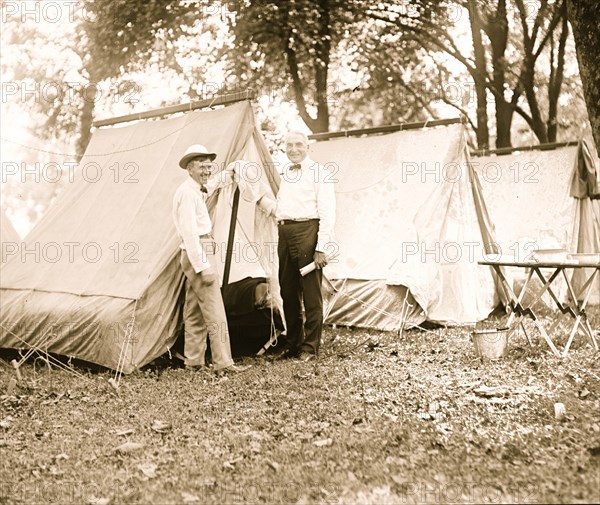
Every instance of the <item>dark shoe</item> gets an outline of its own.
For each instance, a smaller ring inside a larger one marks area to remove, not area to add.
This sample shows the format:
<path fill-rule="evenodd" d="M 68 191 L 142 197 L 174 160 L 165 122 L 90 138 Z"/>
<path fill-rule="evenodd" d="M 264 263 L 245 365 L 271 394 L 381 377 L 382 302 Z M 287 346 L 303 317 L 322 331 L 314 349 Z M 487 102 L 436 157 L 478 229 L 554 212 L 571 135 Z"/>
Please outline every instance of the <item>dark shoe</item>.
<path fill-rule="evenodd" d="M 298 355 L 297 360 L 301 362 L 306 362 L 313 361 L 316 359 L 316 355 L 312 353 L 306 352 L 302 352 Z"/>
<path fill-rule="evenodd" d="M 278 355 L 277 354 L 276 359 L 279 359 L 284 360 L 297 358 L 299 354 L 299 350 L 287 348 L 282 352 Z"/>

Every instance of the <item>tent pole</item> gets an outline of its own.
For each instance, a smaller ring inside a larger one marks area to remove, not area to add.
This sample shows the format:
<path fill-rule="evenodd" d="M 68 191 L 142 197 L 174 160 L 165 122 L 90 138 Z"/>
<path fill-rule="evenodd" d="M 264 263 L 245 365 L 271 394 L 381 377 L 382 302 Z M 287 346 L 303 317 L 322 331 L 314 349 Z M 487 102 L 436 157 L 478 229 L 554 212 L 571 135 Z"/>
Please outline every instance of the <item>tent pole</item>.
<path fill-rule="evenodd" d="M 252 90 L 245 90 L 247 91 L 223 95 L 217 95 L 212 98 L 176 105 L 151 110 L 143 112 L 130 114 L 102 120 L 94 121 L 92 127 L 99 127 L 112 125 L 120 123 L 144 119 L 160 117 L 176 113 L 189 111 L 204 108 L 209 108 L 221 105 L 227 105 L 241 101 L 248 100 L 254 100 L 257 94 Z"/>
<path fill-rule="evenodd" d="M 460 123 L 462 123 L 464 119 L 458 118 L 442 119 L 411 123 L 404 123 L 377 127 L 361 129 L 349 130 L 338 132 L 317 133 L 307 136 L 312 140 L 327 140 L 333 138 L 355 136 L 369 134 L 384 133 L 429 127 L 442 126 Z"/>
<path fill-rule="evenodd" d="M 511 154 L 518 151 L 548 150 L 552 150 L 560 148 L 577 145 L 579 141 L 566 141 L 562 142 L 556 142 L 525 146 L 509 147 L 494 149 L 473 150 L 470 154 L 477 157 L 482 156 L 486 156 L 494 154 L 498 155 Z"/>
<path fill-rule="evenodd" d="M 226 256 L 223 275 L 222 290 L 224 291 L 229 283 L 229 277 L 233 252 L 234 240 L 237 217 L 239 203 L 240 191 L 238 185 L 234 193 L 232 205 L 232 210 L 230 222 Z"/>

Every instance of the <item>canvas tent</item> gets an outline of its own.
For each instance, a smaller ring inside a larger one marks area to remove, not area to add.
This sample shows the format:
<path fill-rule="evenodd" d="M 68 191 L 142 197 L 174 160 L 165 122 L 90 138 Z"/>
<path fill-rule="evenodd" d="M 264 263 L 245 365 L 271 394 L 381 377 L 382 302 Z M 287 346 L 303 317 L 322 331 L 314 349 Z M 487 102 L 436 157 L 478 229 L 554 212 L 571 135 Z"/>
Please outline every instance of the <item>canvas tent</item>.
<path fill-rule="evenodd" d="M 4 210 L 0 209 L 0 236 L 1 258 L 1 264 L 5 263 L 9 256 L 10 252 L 18 248 L 21 241 L 21 238 L 6 215 Z"/>
<path fill-rule="evenodd" d="M 263 140 L 257 128 L 250 102 L 242 102 L 217 110 L 192 112 L 162 120 L 142 121 L 125 126 L 100 129 L 95 132 L 83 158 L 75 181 L 30 233 L 26 241 L 27 254 L 15 255 L 3 266 L 1 280 L 0 347 L 28 349 L 32 346 L 48 351 L 85 360 L 129 373 L 166 352 L 176 340 L 180 319 L 183 276 L 179 264 L 179 245 L 172 219 L 172 197 L 177 187 L 187 176 L 187 172 L 178 167 L 178 161 L 189 144 L 202 143 L 218 154 L 217 161 L 221 169 L 230 161 L 244 159 L 251 162 L 260 180 L 254 181 L 259 190 L 272 194 L 278 187 L 278 178 Z M 255 233 L 254 225 L 262 219 L 256 212 L 255 202 L 246 194 L 239 199 L 236 239 L 242 246 L 232 252 L 230 283 L 247 275 L 261 275 L 276 282 L 277 266 L 266 255 L 276 233 L 274 222 Z M 232 176 L 220 179 L 220 188 L 209 200 L 209 207 L 216 222 L 214 233 L 221 273 L 224 267 L 235 187 Z"/>
<path fill-rule="evenodd" d="M 555 149 L 514 152 L 510 154 L 473 157 L 472 162 L 482 184 L 483 194 L 496 229 L 496 238 L 500 252 L 510 258 L 523 259 L 531 257 L 535 249 L 564 248 L 572 252 L 589 253 L 600 252 L 600 200 L 590 198 L 595 195 L 600 198 L 600 177 L 595 166 L 594 158 L 584 141 L 575 146 L 560 147 Z M 519 269 L 509 269 L 508 273 L 518 285 L 524 273 Z M 591 294 L 590 304 L 599 304 L 600 286 L 595 285 Z M 581 288 L 583 272 L 575 270 L 573 282 L 576 289 Z M 562 294 L 567 294 L 563 285 Z"/>
<path fill-rule="evenodd" d="M 454 124 L 443 127 L 414 129 L 385 134 L 318 141 L 310 146 L 310 157 L 331 169 L 336 182 L 337 215 L 335 229 L 338 258 L 326 268 L 325 273 L 333 287 L 327 309 L 326 323 L 393 330 L 428 320 L 445 324 L 473 323 L 486 318 L 498 303 L 497 288 L 491 269 L 477 265 L 489 243 L 493 241 L 493 228 L 489 220 L 476 175 L 469 165 L 463 124 Z"/>

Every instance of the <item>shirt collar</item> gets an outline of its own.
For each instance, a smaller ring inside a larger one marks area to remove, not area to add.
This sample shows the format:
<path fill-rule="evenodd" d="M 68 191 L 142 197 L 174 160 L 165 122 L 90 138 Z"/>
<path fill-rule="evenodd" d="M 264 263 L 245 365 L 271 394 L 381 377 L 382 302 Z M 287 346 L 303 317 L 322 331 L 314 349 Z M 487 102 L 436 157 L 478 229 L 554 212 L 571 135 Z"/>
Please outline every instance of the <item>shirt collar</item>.
<path fill-rule="evenodd" d="M 188 178 L 186 182 L 187 185 L 192 188 L 196 191 L 202 194 L 201 187 L 188 173 Z"/>

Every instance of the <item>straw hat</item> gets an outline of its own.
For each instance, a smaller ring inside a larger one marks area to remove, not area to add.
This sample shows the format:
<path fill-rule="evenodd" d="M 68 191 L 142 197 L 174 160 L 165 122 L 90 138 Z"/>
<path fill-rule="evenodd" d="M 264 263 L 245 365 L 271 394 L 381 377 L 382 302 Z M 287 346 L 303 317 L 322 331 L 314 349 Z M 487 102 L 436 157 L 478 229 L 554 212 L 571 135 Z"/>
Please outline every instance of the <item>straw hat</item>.
<path fill-rule="evenodd" d="M 205 157 L 212 161 L 218 156 L 214 153 L 209 152 L 205 146 L 199 144 L 195 144 L 188 147 L 188 148 L 179 162 L 179 166 L 184 169 L 187 169 L 187 165 L 189 161 L 196 157 Z"/>

